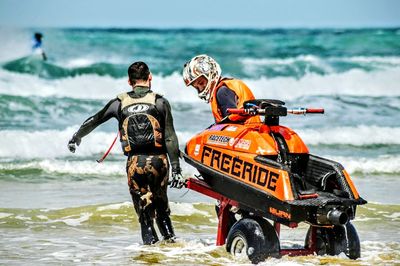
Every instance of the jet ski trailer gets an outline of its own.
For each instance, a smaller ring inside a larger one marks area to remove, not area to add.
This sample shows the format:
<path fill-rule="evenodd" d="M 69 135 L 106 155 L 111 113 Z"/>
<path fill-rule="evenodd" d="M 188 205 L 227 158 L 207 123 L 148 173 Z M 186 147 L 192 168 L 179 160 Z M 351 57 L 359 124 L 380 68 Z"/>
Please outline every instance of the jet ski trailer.
<path fill-rule="evenodd" d="M 216 245 L 226 245 L 226 250 L 235 256 L 246 256 L 255 264 L 269 257 L 279 257 L 285 255 L 295 256 L 315 254 L 320 255 L 338 255 L 342 252 L 352 259 L 360 258 L 360 242 L 355 228 L 350 221 L 355 218 L 356 207 L 367 202 L 360 197 L 349 175 L 340 163 L 310 154 L 307 147 L 296 133 L 289 128 L 279 125 L 279 117 L 289 114 L 323 113 L 324 109 L 311 109 L 303 108 L 288 110 L 282 101 L 274 100 L 254 100 L 244 103 L 244 109 L 229 109 L 230 114 L 247 115 L 261 115 L 265 117 L 263 122 L 250 124 L 237 124 L 227 120 L 211 126 L 188 141 L 183 156 L 186 162 L 195 167 L 201 175 L 187 180 L 187 187 L 219 201 L 218 212 L 218 227 Z M 303 248 L 280 248 L 280 233 L 281 225 L 296 229 L 301 222 L 309 223 L 309 227 Z"/>

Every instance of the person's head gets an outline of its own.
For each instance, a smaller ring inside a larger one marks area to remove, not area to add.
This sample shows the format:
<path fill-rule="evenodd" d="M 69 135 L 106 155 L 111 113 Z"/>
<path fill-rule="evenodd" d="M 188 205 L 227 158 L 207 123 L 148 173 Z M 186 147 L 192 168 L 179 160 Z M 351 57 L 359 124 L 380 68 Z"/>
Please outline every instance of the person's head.
<path fill-rule="evenodd" d="M 221 69 L 218 63 L 214 59 L 207 55 L 203 54 L 194 57 L 184 65 L 183 72 L 183 78 L 186 86 L 193 86 L 198 92 L 199 98 L 209 102 L 211 96 L 213 91 L 218 83 L 221 76 Z"/>
<path fill-rule="evenodd" d="M 34 36 L 35 40 L 40 41 L 41 41 L 41 40 L 43 36 L 41 33 L 37 32 L 34 34 Z"/>
<path fill-rule="evenodd" d="M 148 66 L 144 62 L 138 61 L 140 62 L 135 62 L 129 66 L 128 71 L 128 83 L 133 87 L 141 85 L 149 86 L 150 88 L 152 76 Z"/>

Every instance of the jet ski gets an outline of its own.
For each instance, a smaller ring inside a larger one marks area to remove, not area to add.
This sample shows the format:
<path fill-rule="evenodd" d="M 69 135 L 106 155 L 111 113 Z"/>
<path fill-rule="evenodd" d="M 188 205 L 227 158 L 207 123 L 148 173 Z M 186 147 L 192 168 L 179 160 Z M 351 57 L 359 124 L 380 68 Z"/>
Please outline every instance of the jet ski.
<path fill-rule="evenodd" d="M 224 209 L 219 211 L 219 227 L 217 244 L 226 244 L 226 250 L 234 255 L 246 255 L 254 264 L 269 258 L 288 254 L 293 255 L 318 254 L 336 255 L 343 252 L 351 259 L 360 258 L 360 242 L 356 231 L 351 222 L 355 217 L 357 206 L 368 203 L 359 195 L 349 175 L 340 163 L 310 153 L 306 145 L 297 133 L 290 128 L 280 125 L 280 117 L 290 114 L 322 114 L 325 110 L 307 108 L 287 109 L 283 101 L 266 99 L 246 101 L 243 109 L 228 109 L 229 113 L 244 116 L 264 116 L 263 123 L 236 123 L 226 119 L 202 131 L 187 142 L 183 156 L 186 162 L 195 167 L 201 175 L 188 180 L 188 187 L 202 193 L 218 199 Z M 280 248 L 279 232 L 281 224 L 294 228 L 301 222 L 309 223 L 310 227 L 306 236 L 304 248 L 287 250 Z"/>

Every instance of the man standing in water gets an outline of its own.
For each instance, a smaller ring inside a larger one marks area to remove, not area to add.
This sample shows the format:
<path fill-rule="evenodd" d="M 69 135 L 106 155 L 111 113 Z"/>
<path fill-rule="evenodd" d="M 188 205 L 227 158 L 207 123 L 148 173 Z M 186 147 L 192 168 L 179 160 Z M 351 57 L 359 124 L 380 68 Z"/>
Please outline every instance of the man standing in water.
<path fill-rule="evenodd" d="M 154 217 L 164 240 L 174 241 L 175 236 L 171 221 L 167 193 L 169 169 L 167 154 L 171 162 L 172 170 L 172 176 L 171 187 L 182 188 L 184 183 L 179 162 L 179 150 L 177 137 L 175 132 L 169 103 L 165 98 L 151 91 L 151 85 L 152 75 L 147 65 L 143 62 L 135 62 L 128 69 L 128 82 L 133 90 L 119 95 L 111 101 L 100 111 L 86 120 L 68 143 L 68 147 L 71 152 L 75 152 L 76 146 L 80 144 L 82 138 L 88 134 L 98 126 L 113 117 L 117 119 L 119 124 L 120 139 L 124 154 L 128 156 L 126 168 L 129 188 L 133 203 L 140 222 L 142 238 L 145 245 L 152 244 L 158 242 L 158 237 L 153 225 Z"/>

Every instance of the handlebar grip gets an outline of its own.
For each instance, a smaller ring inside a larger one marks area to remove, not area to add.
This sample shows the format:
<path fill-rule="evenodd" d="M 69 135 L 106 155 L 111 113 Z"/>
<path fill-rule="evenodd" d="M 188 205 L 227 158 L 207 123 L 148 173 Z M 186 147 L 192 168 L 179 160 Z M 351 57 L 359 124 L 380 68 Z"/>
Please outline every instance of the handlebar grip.
<path fill-rule="evenodd" d="M 228 108 L 227 111 L 229 114 L 244 114 L 246 113 L 244 109 Z"/>
<path fill-rule="evenodd" d="M 324 109 L 322 108 L 307 108 L 306 111 L 306 113 L 317 113 L 324 114 Z"/>

